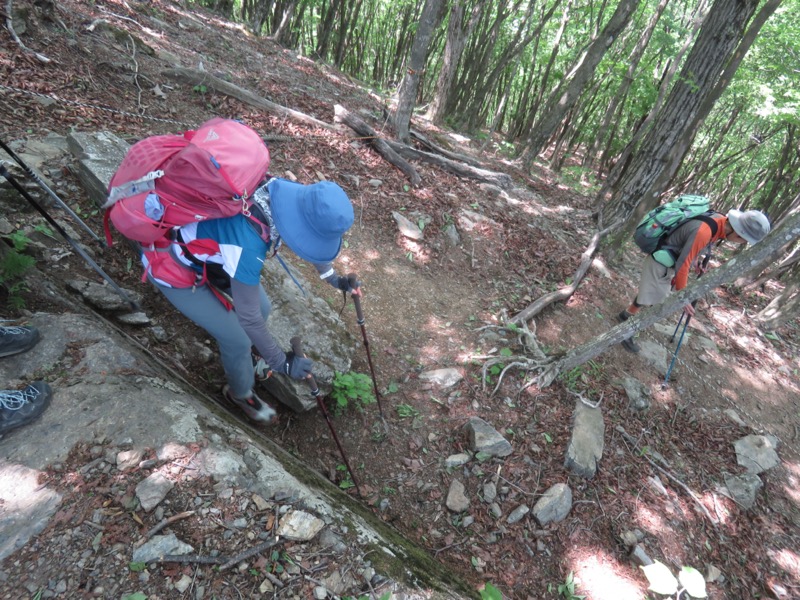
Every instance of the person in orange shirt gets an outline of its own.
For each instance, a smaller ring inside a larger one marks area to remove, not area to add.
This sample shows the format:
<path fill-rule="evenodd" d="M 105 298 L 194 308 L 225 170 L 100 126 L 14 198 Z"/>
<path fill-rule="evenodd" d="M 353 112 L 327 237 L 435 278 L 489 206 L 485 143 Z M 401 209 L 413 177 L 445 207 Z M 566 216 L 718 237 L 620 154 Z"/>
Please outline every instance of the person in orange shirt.
<path fill-rule="evenodd" d="M 643 307 L 655 305 L 663 301 L 673 288 L 678 292 L 687 286 L 690 270 L 695 269 L 699 274 L 703 272 L 703 255 L 710 252 L 713 243 L 722 240 L 740 244 L 746 243 L 755 244 L 762 240 L 770 231 L 770 224 L 766 216 L 758 210 L 742 211 L 731 209 L 726 216 L 718 213 L 706 214 L 687 221 L 666 237 L 659 250 L 645 258 L 637 295 L 629 307 L 618 314 L 619 322 L 626 321 Z M 637 354 L 640 349 L 634 336 L 622 341 L 623 348 Z M 683 307 L 687 316 L 694 316 L 694 307 L 689 302 Z"/>

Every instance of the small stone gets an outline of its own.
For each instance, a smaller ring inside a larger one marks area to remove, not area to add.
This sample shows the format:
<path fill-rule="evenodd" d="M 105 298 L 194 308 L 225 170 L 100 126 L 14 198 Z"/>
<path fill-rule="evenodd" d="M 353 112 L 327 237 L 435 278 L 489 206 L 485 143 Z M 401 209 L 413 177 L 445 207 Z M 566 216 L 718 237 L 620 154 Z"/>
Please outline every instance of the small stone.
<path fill-rule="evenodd" d="M 185 592 L 188 589 L 192 582 L 192 577 L 187 575 L 183 575 L 179 581 L 175 582 L 174 586 L 177 591 L 181 593 Z"/>
<path fill-rule="evenodd" d="M 455 468 L 463 465 L 469 462 L 470 458 L 469 454 L 463 453 L 452 455 L 445 459 L 445 468 Z"/>
<path fill-rule="evenodd" d="M 383 185 L 383 181 L 379 179 L 370 179 L 369 181 L 369 185 L 373 187 L 379 187 Z"/>
<path fill-rule="evenodd" d="M 272 593 L 274 591 L 274 587 L 272 583 L 269 579 L 264 579 L 259 587 L 259 592 L 262 594 Z"/>
<path fill-rule="evenodd" d="M 498 520 L 502 515 L 502 511 L 498 503 L 495 502 L 490 505 L 490 511 L 493 517 L 497 518 Z"/>
<path fill-rule="evenodd" d="M 327 589 L 323 586 L 315 586 L 313 593 L 316 600 L 325 600 L 328 594 Z"/>
<path fill-rule="evenodd" d="M 285 515 L 281 520 L 277 534 L 288 539 L 298 541 L 308 541 L 312 539 L 321 531 L 324 526 L 324 522 L 320 519 L 309 513 L 298 510 L 292 510 Z"/>
<path fill-rule="evenodd" d="M 496 484 L 492 481 L 484 483 L 483 488 L 483 498 L 484 502 L 491 504 L 496 500 L 497 494 Z"/>
<path fill-rule="evenodd" d="M 630 557 L 633 562 L 639 566 L 647 566 L 653 564 L 653 561 L 646 552 L 642 546 L 637 544 L 631 552 Z"/>
<path fill-rule="evenodd" d="M 270 509 L 273 506 L 261 496 L 258 494 L 253 494 L 251 499 L 256 508 L 256 510 L 260 512 Z"/>
<path fill-rule="evenodd" d="M 712 564 L 707 564 L 707 573 L 705 577 L 705 580 L 710 583 L 718 581 L 722 575 L 721 570 Z"/>
<path fill-rule="evenodd" d="M 238 518 L 233 521 L 233 526 L 239 529 L 243 529 L 247 527 L 248 523 L 248 522 L 246 518 Z"/>
<path fill-rule="evenodd" d="M 453 512 L 458 513 L 466 511 L 469 507 L 470 502 L 466 495 L 464 486 L 462 482 L 456 479 L 451 482 L 446 501 L 447 508 Z"/>
<path fill-rule="evenodd" d="M 508 516 L 507 521 L 510 525 L 516 523 L 522 519 L 530 510 L 528 506 L 523 504 L 514 509 Z"/>

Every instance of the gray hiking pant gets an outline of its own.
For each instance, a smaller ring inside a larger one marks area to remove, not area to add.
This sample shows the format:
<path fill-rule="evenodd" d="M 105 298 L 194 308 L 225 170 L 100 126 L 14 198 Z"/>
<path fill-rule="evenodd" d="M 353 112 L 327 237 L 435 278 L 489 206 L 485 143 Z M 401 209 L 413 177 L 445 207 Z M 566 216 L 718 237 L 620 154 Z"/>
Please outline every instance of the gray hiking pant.
<path fill-rule="evenodd" d="M 234 310 L 228 310 L 205 284 L 194 289 L 190 288 L 172 288 L 161 286 L 151 280 L 153 284 L 180 312 L 211 335 L 217 342 L 228 385 L 232 394 L 238 398 L 248 397 L 255 383 L 254 368 L 251 353 L 251 341 L 240 324 Z M 271 304 L 263 287 L 259 286 L 260 305 L 262 316 L 266 320 L 271 312 Z"/>

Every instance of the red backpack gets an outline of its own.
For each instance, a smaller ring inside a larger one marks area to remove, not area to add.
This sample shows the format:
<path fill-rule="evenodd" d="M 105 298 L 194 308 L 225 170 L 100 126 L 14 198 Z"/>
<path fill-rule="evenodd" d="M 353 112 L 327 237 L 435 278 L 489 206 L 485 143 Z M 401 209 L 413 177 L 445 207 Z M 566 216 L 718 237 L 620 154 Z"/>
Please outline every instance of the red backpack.
<path fill-rule="evenodd" d="M 141 244 L 145 264 L 144 281 L 149 273 L 156 281 L 176 287 L 188 287 L 198 283 L 197 274 L 174 260 L 168 251 L 170 243 L 168 233 L 172 228 L 204 220 L 229 217 L 241 212 L 249 216 L 249 196 L 266 177 L 270 159 L 267 147 L 255 131 L 240 122 L 215 117 L 194 131 L 187 131 L 181 135 L 154 136 L 141 140 L 130 148 L 109 184 L 109 198 L 105 205 L 104 226 L 108 245 L 112 244 L 109 222 L 124 236 Z M 207 280 L 204 272 L 200 282 Z"/>
<path fill-rule="evenodd" d="M 182 135 L 165 135 L 146 138 L 131 147 L 110 182 L 104 222 L 107 241 L 111 245 L 110 221 L 123 236 L 146 245 L 155 243 L 174 227 L 205 220 L 232 216 L 247 209 L 249 196 L 265 178 L 270 161 L 268 149 L 256 132 L 238 121 L 215 118 L 203 124 L 195 131 L 187 131 Z"/>

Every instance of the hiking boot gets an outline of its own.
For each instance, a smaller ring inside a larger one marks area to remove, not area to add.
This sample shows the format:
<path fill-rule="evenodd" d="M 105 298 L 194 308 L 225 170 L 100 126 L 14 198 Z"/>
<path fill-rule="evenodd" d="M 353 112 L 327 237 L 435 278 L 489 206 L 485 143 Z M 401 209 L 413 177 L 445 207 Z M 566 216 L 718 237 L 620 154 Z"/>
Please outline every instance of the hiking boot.
<path fill-rule="evenodd" d="M 0 327 L 0 357 L 8 356 L 27 351 L 33 347 L 40 339 L 39 333 L 37 329 L 30 327 L 11 326 L 7 327 Z"/>
<path fill-rule="evenodd" d="M 264 359 L 256 353 L 252 353 L 255 379 L 259 382 L 264 382 L 272 375 L 272 371 Z"/>
<path fill-rule="evenodd" d="M 20 391 L 12 390 L 0 391 L 0 434 L 3 434 L 33 421 L 40 416 L 49 405 L 52 397 L 52 390 L 48 384 L 42 381 L 35 381 Z"/>
<path fill-rule="evenodd" d="M 633 337 L 622 340 L 621 344 L 623 348 L 632 353 L 639 353 L 641 349 L 639 345 L 635 342 L 635 336 Z"/>
<path fill-rule="evenodd" d="M 635 335 L 626 339 L 621 342 L 622 346 L 628 351 L 632 353 L 640 353 L 640 346 L 636 343 L 635 339 Z M 621 322 L 625 322 L 634 315 L 627 312 L 627 310 L 622 310 L 618 315 L 618 320 Z"/>
<path fill-rule="evenodd" d="M 277 415 L 275 410 L 268 404 L 262 400 L 252 391 L 249 397 L 242 399 L 234 397 L 230 391 L 228 384 L 223 387 L 222 393 L 225 399 L 243 410 L 250 419 L 255 421 L 268 423 L 273 421 Z"/>

